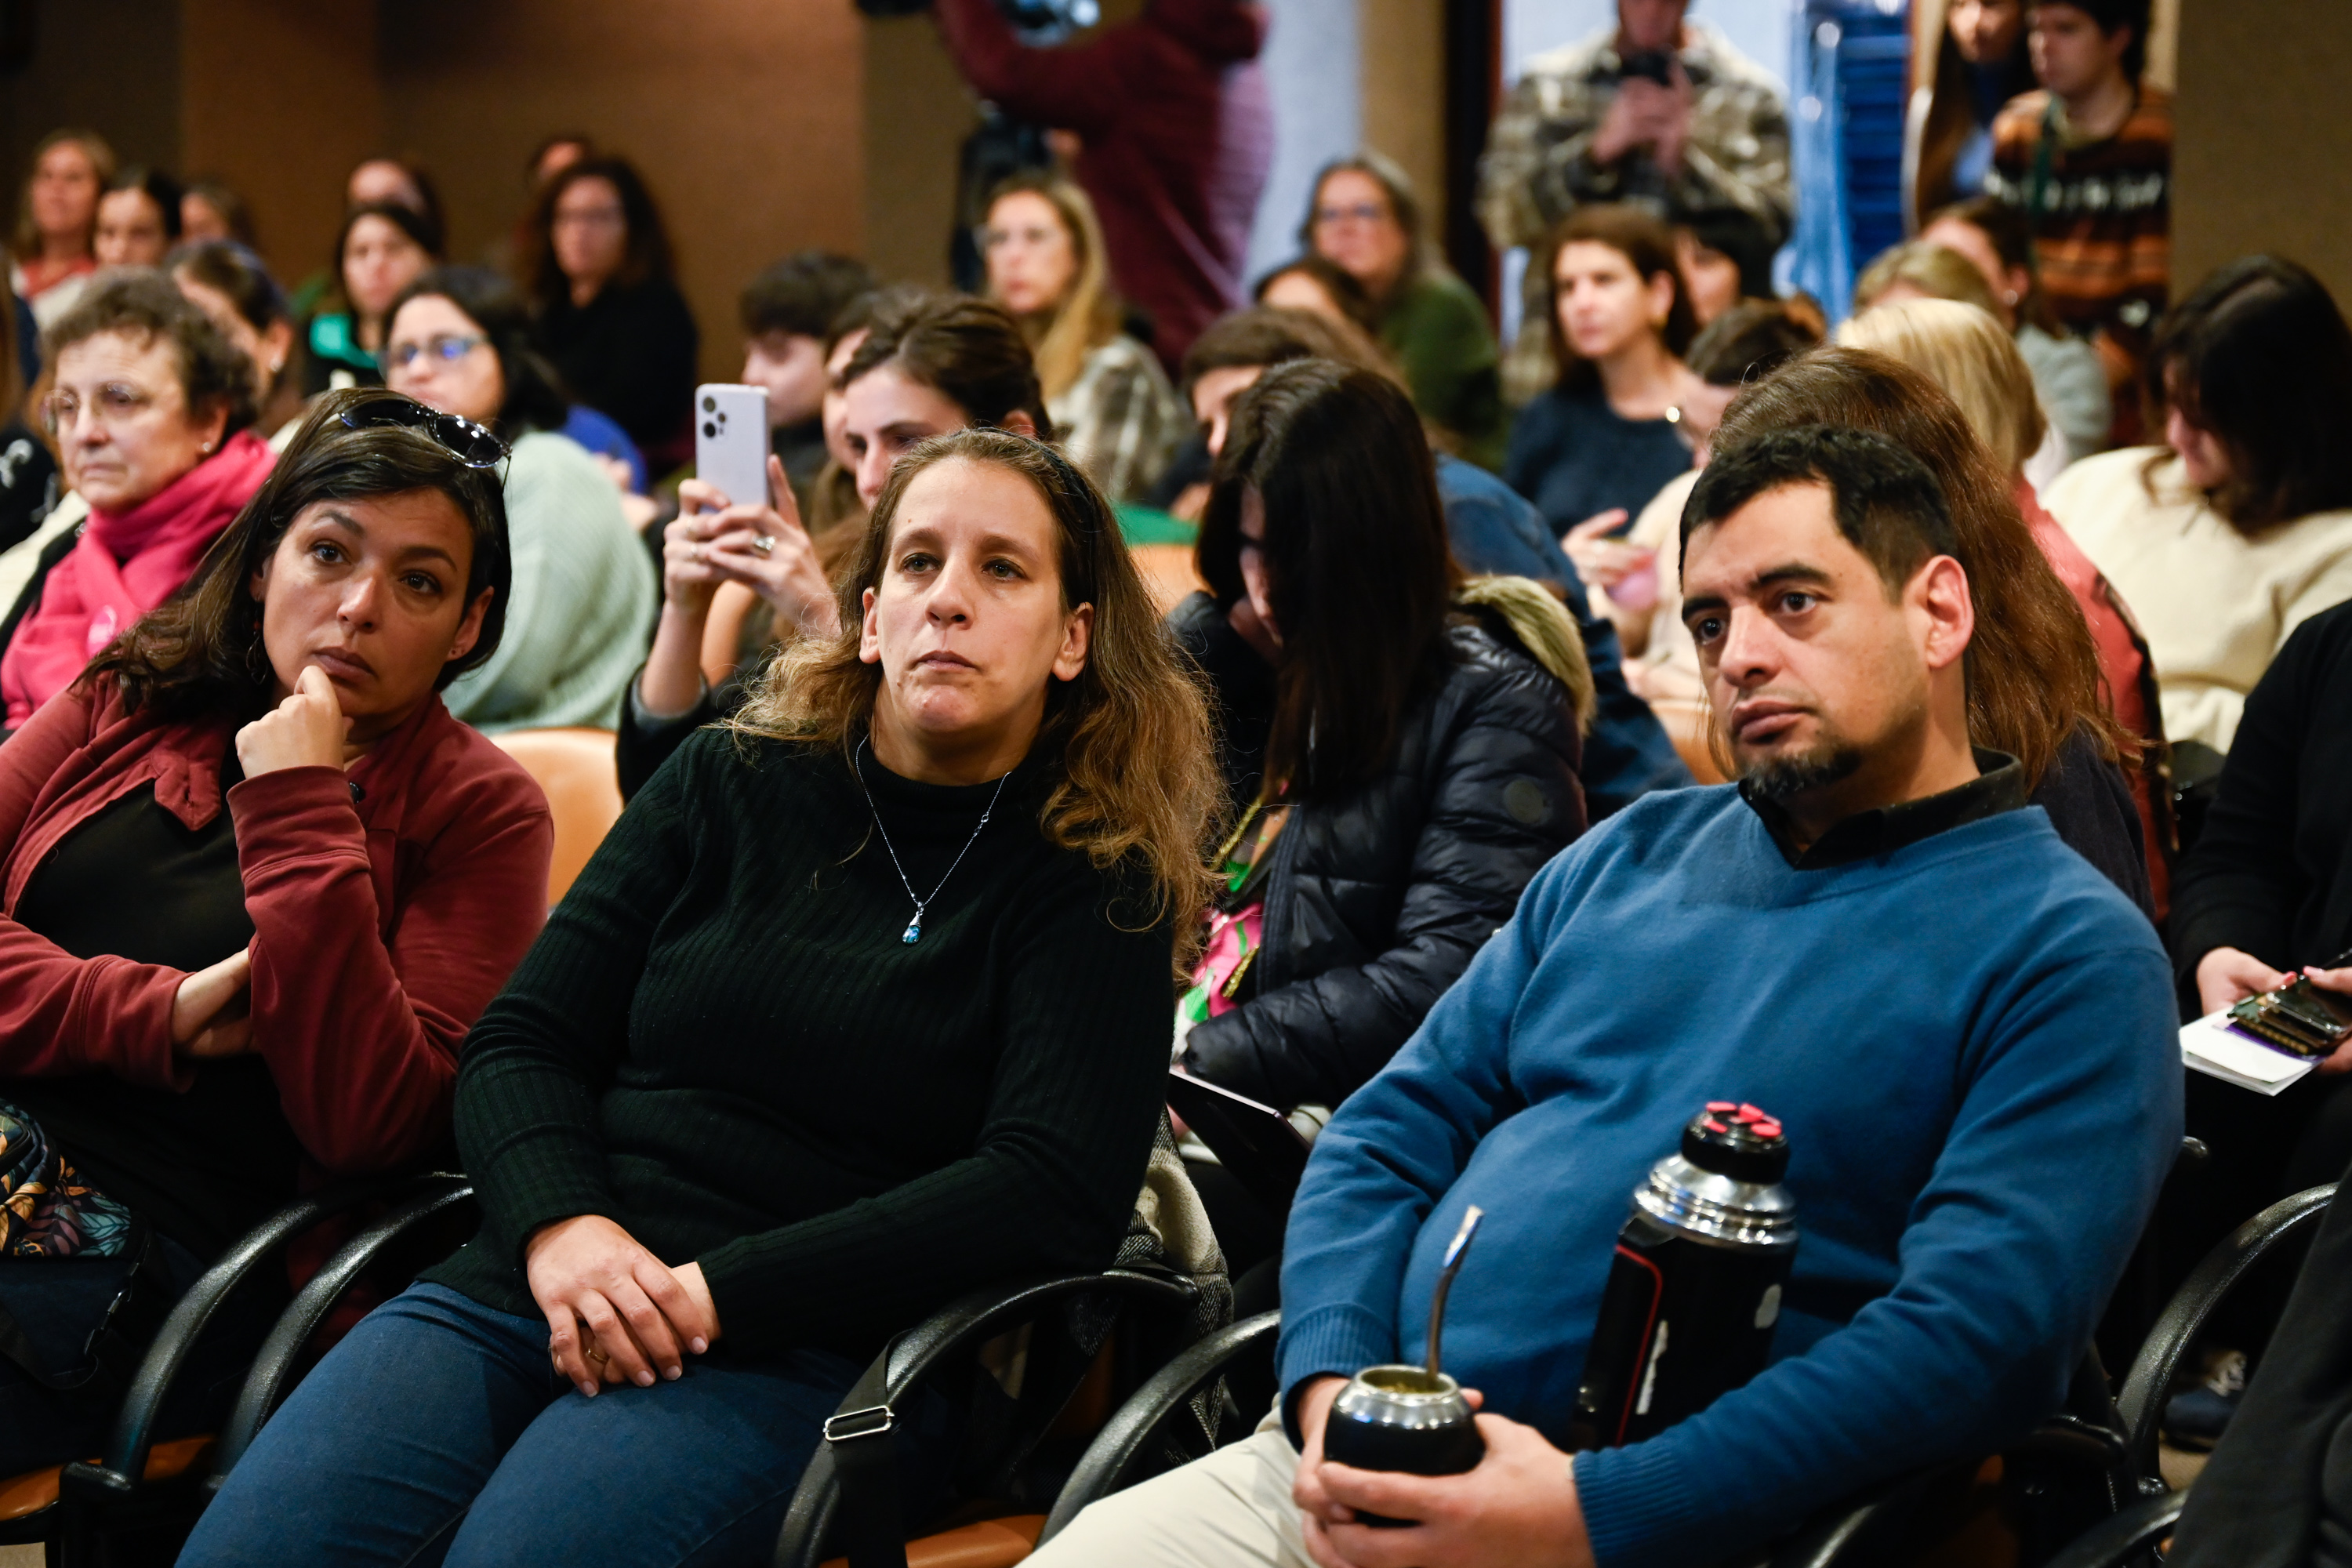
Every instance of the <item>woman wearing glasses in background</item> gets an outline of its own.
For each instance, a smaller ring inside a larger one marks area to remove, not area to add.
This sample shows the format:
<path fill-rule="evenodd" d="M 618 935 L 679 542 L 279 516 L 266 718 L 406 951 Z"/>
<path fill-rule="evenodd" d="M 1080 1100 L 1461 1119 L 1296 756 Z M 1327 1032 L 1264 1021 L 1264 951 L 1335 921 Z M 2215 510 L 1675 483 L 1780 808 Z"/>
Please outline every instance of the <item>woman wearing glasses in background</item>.
<path fill-rule="evenodd" d="M 110 640 L 79 677 L 0 749 L 0 1128 L 10 1159 L 37 1164 L 1 1218 L 0 1300 L 26 1336 L 0 1364 L 0 1474 L 95 1451 L 112 1405 L 63 1388 L 92 1371 L 85 1342 L 120 1294 L 152 1311 L 307 1182 L 393 1170 L 424 1159 L 446 1132 L 459 1044 L 539 930 L 553 833 L 543 797 L 520 767 L 446 711 L 437 689 L 496 654 L 509 583 L 494 437 L 379 389 L 328 395 L 186 593 Z M 273 1307 L 266 1289 L 241 1296 L 197 1351 L 161 1435 L 184 1435 L 216 1421 Z"/>
<path fill-rule="evenodd" d="M 393 307 L 385 344 L 386 380 L 390 388 L 494 430 L 513 447 L 505 476 L 505 503 L 512 541 L 514 584 L 502 647 L 449 689 L 448 704 L 457 716 L 488 731 L 572 725 L 614 728 L 628 681 L 648 645 L 658 598 L 654 567 L 623 511 L 616 486 L 583 447 L 559 433 L 568 410 L 552 372 L 530 345 L 530 322 L 521 298 L 503 279 L 481 268 L 436 268 L 415 280 Z"/>
<path fill-rule="evenodd" d="M 205 552 L 268 474 L 273 454 L 248 429 L 255 415 L 251 366 L 209 318 L 161 273 L 139 269 L 100 278 L 48 331 L 53 383 L 42 416 L 59 454 L 66 481 L 87 507 L 87 527 L 42 531 L 50 536 L 1 628 L 0 686 L 7 729 L 16 730 L 77 677 L 89 659 L 188 580 Z"/>

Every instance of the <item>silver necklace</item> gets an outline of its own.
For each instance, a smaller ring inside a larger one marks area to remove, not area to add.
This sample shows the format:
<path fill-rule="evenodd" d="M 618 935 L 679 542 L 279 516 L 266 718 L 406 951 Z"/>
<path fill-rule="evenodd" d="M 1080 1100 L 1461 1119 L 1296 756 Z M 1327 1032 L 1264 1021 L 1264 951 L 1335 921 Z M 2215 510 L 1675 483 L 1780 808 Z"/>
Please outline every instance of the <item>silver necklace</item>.
<path fill-rule="evenodd" d="M 901 933 L 902 944 L 913 944 L 920 939 L 923 916 L 929 903 L 934 900 L 987 824 L 1011 774 L 1001 776 L 995 792 L 969 838 L 929 897 L 918 898 L 897 855 L 861 773 L 854 765 L 863 795 L 866 797 L 873 821 L 914 908 L 913 917 Z M 867 746 L 862 737 L 858 744 L 861 757 Z"/>

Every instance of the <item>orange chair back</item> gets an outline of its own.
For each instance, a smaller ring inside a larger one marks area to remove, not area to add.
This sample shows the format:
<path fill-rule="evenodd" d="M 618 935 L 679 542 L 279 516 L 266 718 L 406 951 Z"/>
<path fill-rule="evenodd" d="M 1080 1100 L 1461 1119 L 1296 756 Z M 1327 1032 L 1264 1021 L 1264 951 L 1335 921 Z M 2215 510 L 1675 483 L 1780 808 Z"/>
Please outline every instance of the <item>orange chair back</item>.
<path fill-rule="evenodd" d="M 551 909 L 561 900 L 623 810 L 614 754 L 615 737 L 609 731 L 583 727 L 509 731 L 490 738 L 533 775 L 545 794 L 553 817 L 555 842 L 550 868 L 548 900 Z"/>

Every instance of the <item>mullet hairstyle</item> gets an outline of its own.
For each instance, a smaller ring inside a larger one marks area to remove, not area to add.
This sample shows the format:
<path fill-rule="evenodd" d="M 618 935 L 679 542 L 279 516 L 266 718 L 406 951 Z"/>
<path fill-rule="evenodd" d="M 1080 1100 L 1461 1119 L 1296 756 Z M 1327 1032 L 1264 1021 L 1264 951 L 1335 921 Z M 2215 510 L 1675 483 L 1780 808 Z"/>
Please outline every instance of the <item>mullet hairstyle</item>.
<path fill-rule="evenodd" d="M 2103 758 L 2128 764 L 2139 758 L 2139 741 L 2115 720 L 2105 700 L 2096 649 L 2081 610 L 2037 546 L 2017 504 L 2014 475 L 2001 471 L 1952 400 L 1926 374 L 1883 353 L 1826 345 L 1800 355 L 1736 396 L 1717 432 L 1714 449 L 1723 453 L 1772 431 L 1807 425 L 1837 425 L 1882 434 L 1923 462 L 1937 481 L 1956 529 L 1955 554 L 1970 583 L 1977 621 L 1965 658 L 1971 741 L 2019 757 L 2030 791 L 2038 787 L 2063 744 L 2079 729 L 2090 731 Z"/>
<path fill-rule="evenodd" d="M 2229 458 L 2231 475 L 2208 497 L 2215 510 L 2237 532 L 2249 538 L 2311 513 L 2352 507 L 2352 330 L 2324 284 L 2309 270 L 2284 258 L 2262 254 L 2228 262 L 2207 278 L 2163 318 L 2147 360 L 2147 389 L 2156 405 L 2175 407 L 2189 424 L 2216 437 Z"/>
<path fill-rule="evenodd" d="M 570 299 L 570 282 L 557 263 L 552 238 L 555 205 L 571 186 L 586 179 L 602 179 L 614 186 L 621 203 L 625 237 L 624 259 L 607 287 L 632 287 L 654 279 L 671 279 L 675 274 L 674 251 L 660 213 L 644 180 L 630 162 L 618 156 L 602 155 L 587 157 L 561 170 L 541 188 L 532 211 L 529 277 L 531 294 L 542 310 Z"/>
<path fill-rule="evenodd" d="M 468 605 L 486 586 L 493 590 L 478 640 L 464 658 L 446 661 L 434 687 L 438 690 L 496 653 L 513 582 L 506 511 L 497 470 L 469 468 L 423 430 L 398 426 L 344 426 L 345 412 L 385 400 L 413 402 L 382 388 L 348 388 L 320 396 L 267 479 L 206 553 L 190 583 L 121 636 L 86 668 L 81 682 L 111 674 L 129 710 L 150 709 L 167 721 L 224 715 L 241 722 L 258 717 L 269 709 L 277 678 L 256 650 L 261 647 L 263 607 L 249 588 L 299 514 L 314 504 L 436 490 L 448 497 L 467 519 L 474 550 L 463 599 Z"/>
<path fill-rule="evenodd" d="M 961 408 L 972 426 L 999 427 L 1014 412 L 1027 413 L 1042 437 L 1054 429 L 1029 346 L 1013 318 L 999 306 L 971 297 L 892 290 L 880 298 L 866 337 L 845 366 L 838 383 L 844 388 L 885 365 L 896 368 L 909 380 L 932 388 Z"/>
<path fill-rule="evenodd" d="M 1553 226 L 1539 252 L 1540 287 L 1551 350 L 1559 372 L 1556 384 L 1560 391 L 1577 393 L 1599 388 L 1599 369 L 1575 352 L 1560 324 L 1556 271 L 1560 253 L 1571 243 L 1598 243 L 1614 249 L 1628 261 L 1645 286 L 1662 274 L 1673 281 L 1673 298 L 1665 321 L 1655 329 L 1670 353 L 1680 359 L 1696 336 L 1696 321 L 1683 283 L 1673 233 L 1662 220 L 1640 207 L 1623 204 L 1600 204 L 1580 207 Z"/>
<path fill-rule="evenodd" d="M 1071 247 L 1076 267 L 1065 300 L 1051 310 L 1043 323 L 1022 322 L 1022 331 L 1032 350 L 1035 373 L 1045 399 L 1059 397 L 1079 380 L 1087 354 L 1119 334 L 1123 311 L 1109 279 L 1104 239 L 1092 202 L 1077 185 L 1050 174 L 1032 171 L 1017 174 L 998 184 L 990 193 L 986 209 L 991 214 L 1004 198 L 1027 193 L 1048 203 Z"/>
<path fill-rule="evenodd" d="M 1006 431 L 971 428 L 938 436 L 916 446 L 895 466 L 836 587 L 840 629 L 832 638 L 802 637 L 787 645 L 762 672 L 744 706 L 725 724 L 739 734 L 834 750 L 852 767 L 855 747 L 868 732 L 883 671 L 859 657 L 866 591 L 879 592 L 890 556 L 892 529 L 911 482 L 923 471 L 950 459 L 1000 468 L 1024 478 L 1043 499 L 1057 530 L 1061 605 L 1066 612 L 1089 603 L 1095 611 L 1086 667 L 1074 681 L 1048 680 L 1045 719 L 1032 750 L 1046 749 L 1051 783 L 1038 823 L 1049 843 L 1083 851 L 1098 869 L 1130 863 L 1148 882 L 1150 923 L 1172 922 L 1177 931 L 1175 973 L 1186 976 L 1201 937 L 1195 913 L 1210 898 L 1214 883 L 1204 859 L 1222 793 L 1206 701 L 1162 625 L 1107 501 L 1075 467 L 1043 442 Z"/>
<path fill-rule="evenodd" d="M 1685 507 L 1679 529 L 1685 553 L 1693 532 L 1718 523 L 1761 495 L 1787 487 L 1818 483 L 1830 489 L 1837 531 L 1874 566 L 1890 602 L 1898 600 L 1906 584 L 1930 559 L 1958 555 L 1958 535 L 1946 498 L 1929 468 L 1886 437 L 1853 427 L 1809 425 L 1770 431 L 1714 458 L 1703 470 Z"/>
<path fill-rule="evenodd" d="M 1392 755 L 1402 719 L 1453 658 L 1446 631 L 1452 601 L 1464 578 L 1450 552 L 1430 448 L 1408 395 L 1385 375 L 1328 360 L 1304 359 L 1274 365 L 1235 402 L 1229 436 L 1214 469 L 1197 547 L 1196 565 L 1221 607 L 1243 599 L 1240 518 L 1247 492 L 1262 499 L 1268 592 L 1284 644 L 1265 773 L 1293 802 L 1336 797 L 1370 780 Z"/>

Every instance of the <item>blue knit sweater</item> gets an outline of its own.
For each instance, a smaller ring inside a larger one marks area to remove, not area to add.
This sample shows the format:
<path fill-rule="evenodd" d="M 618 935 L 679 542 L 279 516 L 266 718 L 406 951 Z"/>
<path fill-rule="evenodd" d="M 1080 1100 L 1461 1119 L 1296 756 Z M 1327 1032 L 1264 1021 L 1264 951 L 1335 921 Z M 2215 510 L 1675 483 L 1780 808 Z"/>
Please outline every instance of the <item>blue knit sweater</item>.
<path fill-rule="evenodd" d="M 1601 1564 L 1705 1563 L 1779 1534 L 1856 1488 L 1935 1461 L 1992 1451 L 2056 1406 L 2178 1150 L 2182 1086 L 2168 963 L 2147 921 L 2027 806 L 1976 820 L 1864 860 L 1798 871 L 1732 786 L 1646 795 L 1555 858 L 1390 1067 L 1346 1102 L 1318 1141 L 1290 1219 L 1283 1275 L 1282 1384 L 1423 1354 L 1423 1321 L 1440 1254 L 1469 1203 L 1489 1211 L 1448 1313 L 1447 1368 L 1486 1394 L 1487 1408 L 1564 1437 L 1599 1299 L 1633 1189 L 1706 1100 L 1749 1100 L 1785 1122 L 1802 1238 L 1768 1372 L 1706 1411 L 1649 1441 L 1575 1459 L 1581 1506 Z"/>

